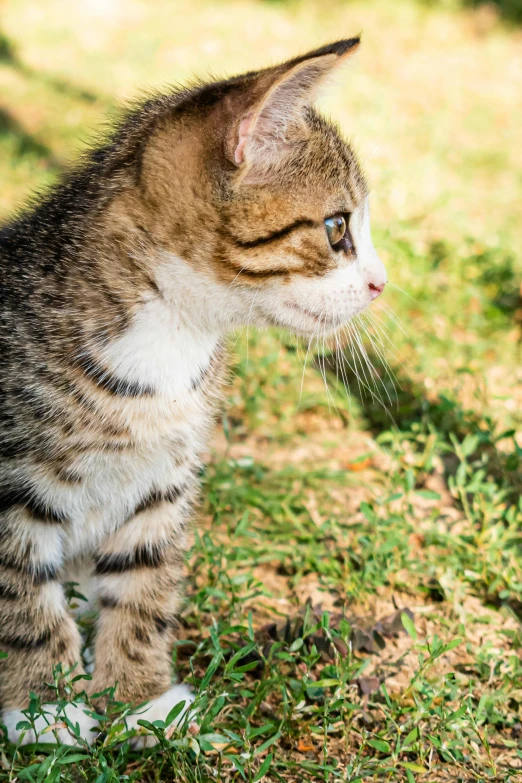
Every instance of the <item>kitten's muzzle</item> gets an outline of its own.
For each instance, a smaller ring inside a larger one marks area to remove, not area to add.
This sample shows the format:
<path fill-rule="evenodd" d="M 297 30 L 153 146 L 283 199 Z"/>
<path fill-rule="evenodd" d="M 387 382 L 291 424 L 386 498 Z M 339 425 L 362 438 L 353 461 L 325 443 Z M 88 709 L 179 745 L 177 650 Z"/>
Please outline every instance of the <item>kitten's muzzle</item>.
<path fill-rule="evenodd" d="M 375 284 L 371 282 L 368 285 L 368 287 L 370 292 L 370 296 L 372 300 L 377 298 L 383 291 L 386 283 Z"/>

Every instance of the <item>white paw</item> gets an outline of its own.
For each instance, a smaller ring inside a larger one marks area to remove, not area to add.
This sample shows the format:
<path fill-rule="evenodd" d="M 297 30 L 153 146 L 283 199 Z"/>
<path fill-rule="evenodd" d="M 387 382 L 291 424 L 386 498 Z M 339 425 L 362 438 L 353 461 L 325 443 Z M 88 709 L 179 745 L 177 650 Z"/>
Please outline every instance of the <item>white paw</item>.
<path fill-rule="evenodd" d="M 56 743 L 68 745 L 77 745 L 78 741 L 73 732 L 64 721 L 64 714 L 73 725 L 79 724 L 80 736 L 91 745 L 99 731 L 98 722 L 83 711 L 88 709 L 85 705 L 69 704 L 58 712 L 58 704 L 45 704 L 41 708 L 45 714 L 37 716 L 34 723 L 35 729 L 16 729 L 17 725 L 21 722 L 28 722 L 28 718 L 19 710 L 6 710 L 3 714 L 3 721 L 8 731 L 8 735 L 11 742 L 23 745 L 36 742 L 45 743 Z M 97 732 L 92 730 L 97 728 Z"/>
<path fill-rule="evenodd" d="M 141 735 L 133 738 L 132 745 L 136 748 L 150 747 L 156 744 L 157 740 L 155 736 L 147 731 L 144 727 L 138 725 L 138 720 L 145 720 L 152 723 L 156 720 L 165 720 L 175 705 L 184 700 L 185 705 L 180 713 L 166 730 L 167 733 L 184 722 L 187 712 L 194 700 L 194 695 L 188 686 L 180 684 L 174 686 L 160 696 L 142 707 L 139 711 L 126 716 L 125 721 L 128 730 L 137 729 Z"/>

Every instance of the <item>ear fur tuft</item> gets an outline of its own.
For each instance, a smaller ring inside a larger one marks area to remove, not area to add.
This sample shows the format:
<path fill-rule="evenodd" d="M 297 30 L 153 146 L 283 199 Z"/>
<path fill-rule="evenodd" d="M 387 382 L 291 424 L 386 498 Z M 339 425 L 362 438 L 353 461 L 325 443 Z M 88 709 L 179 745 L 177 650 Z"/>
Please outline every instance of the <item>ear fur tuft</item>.
<path fill-rule="evenodd" d="M 359 48 L 361 41 L 361 37 L 358 36 L 347 39 L 343 39 L 326 45 L 303 55 L 289 62 L 289 64 L 297 64 L 304 61 L 331 54 L 339 58 L 352 55 Z"/>

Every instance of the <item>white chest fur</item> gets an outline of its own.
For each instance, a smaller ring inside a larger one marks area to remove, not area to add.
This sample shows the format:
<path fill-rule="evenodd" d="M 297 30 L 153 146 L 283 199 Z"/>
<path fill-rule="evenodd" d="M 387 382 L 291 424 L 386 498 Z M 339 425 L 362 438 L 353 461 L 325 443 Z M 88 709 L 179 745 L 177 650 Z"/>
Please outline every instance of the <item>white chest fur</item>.
<path fill-rule="evenodd" d="M 121 525 L 148 493 L 174 486 L 182 486 L 197 464 L 204 445 L 213 407 L 198 385 L 210 367 L 220 339 L 220 333 L 198 328 L 196 309 L 192 313 L 192 321 L 188 323 L 185 309 L 173 307 L 159 296 L 144 303 L 127 330 L 97 356 L 108 373 L 121 380 L 148 390 L 146 394 L 136 397 L 113 399 L 110 403 L 116 407 L 110 413 L 128 432 L 129 445 L 120 450 L 111 450 L 98 445 L 78 455 L 69 467 L 82 478 L 78 485 L 49 486 L 42 480 L 42 489 L 65 514 L 71 523 L 65 551 L 68 558 L 90 550 Z"/>
<path fill-rule="evenodd" d="M 196 309 L 191 314 L 193 322 L 187 323 L 187 317 L 183 310 L 175 310 L 159 297 L 145 303 L 135 316 L 133 322 L 124 334 L 105 348 L 103 356 L 104 363 L 112 374 L 123 380 L 153 389 L 156 395 L 181 402 L 190 392 L 193 385 L 207 369 L 220 338 L 219 332 L 198 328 Z"/>
<path fill-rule="evenodd" d="M 97 545 L 109 534 L 120 527 L 123 522 L 131 516 L 135 508 L 151 491 L 183 486 L 190 477 L 198 458 L 196 448 L 191 454 L 188 448 L 184 455 L 185 459 L 179 463 L 166 443 L 160 442 L 156 445 L 117 454 L 95 453 L 89 455 L 89 460 L 77 466 L 84 476 L 80 487 L 69 491 L 66 501 L 67 514 L 70 522 L 65 550 L 68 557 L 87 552 Z"/>

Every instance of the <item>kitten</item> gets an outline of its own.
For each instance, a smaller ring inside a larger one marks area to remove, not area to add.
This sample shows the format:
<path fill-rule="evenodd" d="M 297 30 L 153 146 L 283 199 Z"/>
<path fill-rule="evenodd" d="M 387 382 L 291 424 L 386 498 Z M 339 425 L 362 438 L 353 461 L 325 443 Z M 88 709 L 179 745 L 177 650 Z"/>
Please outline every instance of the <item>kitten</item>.
<path fill-rule="evenodd" d="M 106 144 L 92 151 L 57 187 L 1 229 L 0 378 L 0 646 L 9 656 L 0 662 L 0 702 L 11 739 L 19 739 L 17 726 L 32 690 L 48 700 L 52 667 L 59 662 L 80 672 L 80 635 L 67 609 L 62 582 L 82 572 L 94 590 L 100 608 L 91 689 L 93 694 L 117 683 L 117 698 L 137 704 L 150 699 L 147 720 L 163 718 L 177 702 L 193 700 L 188 687 L 171 684 L 171 653 L 180 598 L 187 525 L 197 494 L 200 461 L 226 378 L 225 334 L 240 325 L 281 326 L 303 335 L 333 331 L 367 306 L 383 290 L 387 277 L 370 238 L 367 186 L 352 150 L 310 104 L 323 80 L 358 48 L 358 38 L 337 42 L 275 67 L 151 99 L 129 113 Z M 69 712 L 89 739 L 94 723 L 79 706 Z M 69 732 L 59 729 L 59 739 L 70 742 Z M 23 741 L 35 740 L 30 730 Z"/>

